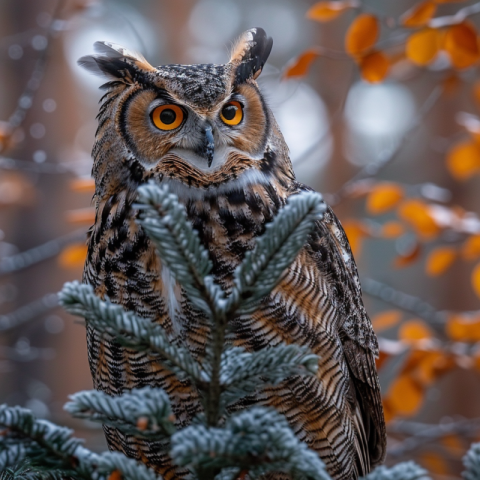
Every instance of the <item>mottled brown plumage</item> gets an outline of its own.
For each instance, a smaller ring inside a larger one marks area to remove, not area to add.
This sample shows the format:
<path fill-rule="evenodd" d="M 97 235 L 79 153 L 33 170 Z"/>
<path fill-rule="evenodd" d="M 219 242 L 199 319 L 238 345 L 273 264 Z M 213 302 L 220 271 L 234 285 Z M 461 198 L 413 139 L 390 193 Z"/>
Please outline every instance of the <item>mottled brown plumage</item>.
<path fill-rule="evenodd" d="M 206 319 L 186 301 L 181 288 L 161 263 L 151 242 L 135 220 L 136 212 L 132 206 L 138 185 L 150 179 L 168 184 L 184 204 L 189 218 L 210 254 L 215 278 L 227 292 L 232 284 L 232 272 L 290 195 L 309 188 L 296 182 L 284 139 L 255 82 L 273 45 L 260 28 L 245 32 L 233 51 L 231 60 L 226 65 L 172 65 L 153 68 L 139 55 L 112 44 L 99 44 L 99 56 L 82 58 L 83 65 L 110 77 L 98 116 L 99 124 L 93 151 L 97 217 L 89 233 L 84 282 L 93 285 L 97 294 L 164 326 L 174 341 L 184 342 L 196 357 L 203 356 L 208 330 Z M 231 405 L 232 411 L 253 404 L 272 405 L 286 416 L 297 436 L 320 455 L 333 479 L 353 479 L 367 473 L 385 457 L 385 428 L 374 358 L 378 351 L 376 338 L 364 308 L 357 271 L 346 236 L 332 211 L 328 209 L 293 264 L 287 269 L 279 285 L 262 301 L 256 313 L 232 319 L 231 343 L 254 351 L 284 342 L 306 345 L 321 358 L 317 378 L 294 377 Z M 127 389 L 149 385 L 164 388 L 170 396 L 178 426 L 186 426 L 201 408 L 196 392 L 188 381 L 180 381 L 159 363 L 158 359 L 119 346 L 113 338 L 103 338 L 88 326 L 89 361 L 95 388 L 116 396 Z M 182 478 L 184 472 L 172 465 L 161 444 L 138 440 L 105 426 L 109 447 L 146 462 L 167 479 Z M 173 130 L 161 130 L 153 123 L 152 110 L 173 104 L 182 108 L 184 122 Z M 236 125 L 227 124 L 225 107 L 237 101 L 243 107 L 243 119 Z M 273 479 L 287 478 L 280 473 L 267 477 Z"/>

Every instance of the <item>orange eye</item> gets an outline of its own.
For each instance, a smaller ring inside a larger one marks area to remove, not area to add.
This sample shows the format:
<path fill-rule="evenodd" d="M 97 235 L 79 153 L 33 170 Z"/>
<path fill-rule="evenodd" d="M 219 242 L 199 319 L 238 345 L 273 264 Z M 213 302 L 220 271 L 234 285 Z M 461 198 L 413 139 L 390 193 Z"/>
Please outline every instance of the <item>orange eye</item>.
<path fill-rule="evenodd" d="M 166 105 L 162 105 L 154 109 L 151 115 L 153 123 L 158 129 L 163 130 L 172 130 L 178 128 L 182 124 L 184 117 L 184 112 L 179 106 L 171 104 Z"/>
<path fill-rule="evenodd" d="M 242 106 L 239 102 L 235 101 L 231 101 L 224 106 L 221 111 L 220 116 L 223 122 L 227 124 L 233 126 L 238 125 L 242 121 L 243 117 L 243 110 Z"/>

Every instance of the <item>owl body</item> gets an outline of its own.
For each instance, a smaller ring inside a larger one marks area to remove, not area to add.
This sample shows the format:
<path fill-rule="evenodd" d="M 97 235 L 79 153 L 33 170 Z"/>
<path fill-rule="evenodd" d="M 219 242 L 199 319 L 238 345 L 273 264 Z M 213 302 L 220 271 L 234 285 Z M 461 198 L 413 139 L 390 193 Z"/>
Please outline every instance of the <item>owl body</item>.
<path fill-rule="evenodd" d="M 81 59 L 82 65 L 110 77 L 98 118 L 93 172 L 96 182 L 96 220 L 89 233 L 84 282 L 92 285 L 97 294 L 163 326 L 174 341 L 187 345 L 194 357 L 202 358 L 209 332 L 207 319 L 190 305 L 181 288 L 166 266 L 162 264 L 151 241 L 135 220 L 137 213 L 133 207 L 137 186 L 151 179 L 166 184 L 177 194 L 211 259 L 215 279 L 227 293 L 231 289 L 234 270 L 290 196 L 309 188 L 296 182 L 284 139 L 255 82 L 273 45 L 262 29 L 253 29 L 244 33 L 226 65 L 175 65 L 153 68 L 139 55 L 112 44 L 99 44 L 100 55 Z M 296 376 L 240 400 L 231 409 L 240 409 L 253 404 L 272 406 L 285 415 L 297 436 L 320 455 L 333 479 L 352 479 L 367 473 L 385 457 L 385 428 L 374 358 L 379 349 L 362 301 L 357 271 L 345 234 L 332 211 L 328 210 L 291 266 L 286 270 L 279 284 L 252 314 L 231 319 L 231 333 L 227 341 L 252 351 L 284 343 L 304 344 L 320 357 L 317 377 Z M 188 425 L 201 408 L 195 388 L 187 380 L 181 381 L 153 357 L 122 347 L 112 338 L 102 337 L 92 328 L 86 327 L 90 366 L 95 388 L 116 396 L 131 388 L 149 385 L 164 388 L 170 396 L 178 427 Z M 140 440 L 104 426 L 109 447 L 145 462 L 167 479 L 182 478 L 186 473 L 171 463 L 161 443 Z M 280 473 L 265 478 L 287 479 Z"/>

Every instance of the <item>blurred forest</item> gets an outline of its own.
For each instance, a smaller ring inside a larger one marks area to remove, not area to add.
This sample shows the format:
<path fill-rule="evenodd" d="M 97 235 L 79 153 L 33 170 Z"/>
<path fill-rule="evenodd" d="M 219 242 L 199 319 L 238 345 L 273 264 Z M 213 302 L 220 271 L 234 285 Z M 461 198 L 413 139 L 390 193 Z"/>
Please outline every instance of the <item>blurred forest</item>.
<path fill-rule="evenodd" d="M 93 144 L 101 80 L 88 75 L 75 64 L 80 56 L 90 53 L 95 40 L 109 40 L 142 52 L 153 65 L 172 63 L 224 63 L 232 42 L 242 31 L 255 26 L 263 27 L 274 40 L 272 55 L 259 81 L 288 143 L 298 179 L 322 193 L 341 219 L 354 249 L 364 289 L 364 299 L 379 338 L 381 353 L 378 364 L 389 437 L 387 465 L 412 458 L 439 479 L 459 478 L 461 459 L 471 442 L 480 441 L 480 107 L 479 48 L 480 1 L 363 0 L 327 1 L 295 0 L 100 0 L 3 0 L 0 9 L 0 403 L 29 407 L 36 415 L 75 428 L 77 436 L 86 438 L 89 449 L 105 450 L 102 430 L 93 424 L 72 419 L 61 409 L 69 394 L 91 387 L 84 329 L 58 307 L 56 293 L 65 281 L 80 278 L 85 254 L 85 232 L 93 221 L 90 149 Z"/>

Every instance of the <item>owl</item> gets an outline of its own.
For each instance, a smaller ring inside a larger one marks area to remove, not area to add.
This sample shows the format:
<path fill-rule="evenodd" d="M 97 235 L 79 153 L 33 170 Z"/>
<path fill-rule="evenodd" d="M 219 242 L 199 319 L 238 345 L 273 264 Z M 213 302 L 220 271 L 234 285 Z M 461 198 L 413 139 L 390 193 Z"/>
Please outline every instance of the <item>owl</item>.
<path fill-rule="evenodd" d="M 188 302 L 181 287 L 160 260 L 152 243 L 136 221 L 137 212 L 133 206 L 138 185 L 150 180 L 167 185 L 178 196 L 211 259 L 215 279 L 227 293 L 232 286 L 234 270 L 290 196 L 310 188 L 296 181 L 287 145 L 256 81 L 271 51 L 272 41 L 260 27 L 245 31 L 234 46 L 228 64 L 212 64 L 151 66 L 142 55 L 106 41 L 95 43 L 98 54 L 81 58 L 79 64 L 109 79 L 104 85 L 93 152 L 96 218 L 88 234 L 88 252 L 82 281 L 93 286 L 96 294 L 163 326 L 174 341 L 183 342 L 197 359 L 202 357 L 209 332 L 207 319 Z M 231 344 L 253 351 L 285 342 L 307 346 L 320 357 L 318 372 L 314 377 L 295 376 L 240 400 L 235 409 L 255 405 L 272 406 L 286 417 L 296 435 L 321 457 L 334 480 L 350 480 L 366 474 L 384 460 L 386 437 L 380 390 L 374 360 L 379 347 L 363 304 L 357 270 L 345 233 L 331 209 L 327 209 L 292 265 L 286 271 L 277 287 L 261 301 L 255 313 L 231 319 Z M 186 426 L 202 408 L 197 393 L 189 381 L 179 379 L 152 356 L 125 348 L 87 326 L 89 362 L 95 388 L 111 395 L 150 385 L 164 389 L 170 397 L 178 427 Z M 182 479 L 187 473 L 174 465 L 165 453 L 165 444 L 141 440 L 105 425 L 104 430 L 109 447 L 148 464 L 166 479 Z M 289 478 L 280 473 L 265 477 L 272 480 Z"/>

